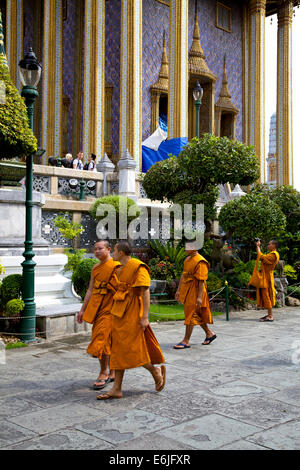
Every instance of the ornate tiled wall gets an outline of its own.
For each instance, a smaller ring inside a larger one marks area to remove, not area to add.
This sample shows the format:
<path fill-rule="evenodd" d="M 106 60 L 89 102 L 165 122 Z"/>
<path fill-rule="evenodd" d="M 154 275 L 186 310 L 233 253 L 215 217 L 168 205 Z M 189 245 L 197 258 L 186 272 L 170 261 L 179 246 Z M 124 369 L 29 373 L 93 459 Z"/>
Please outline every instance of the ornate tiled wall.
<path fill-rule="evenodd" d="M 69 112 L 68 127 L 68 151 L 71 152 L 72 150 L 72 137 L 73 115 L 73 98 L 74 76 L 74 58 L 75 36 L 75 15 L 76 11 L 75 0 L 68 0 L 67 7 L 67 19 L 63 23 L 63 94 L 67 96 L 70 100 Z"/>
<path fill-rule="evenodd" d="M 120 51 L 121 9 L 121 0 L 111 0 L 106 2 L 106 21 L 105 25 L 106 33 L 106 38 L 105 42 L 106 52 L 105 60 L 106 66 L 106 81 L 114 87 L 112 101 L 112 139 L 113 147 L 112 149 L 113 155 L 117 155 L 119 151 L 119 129 L 120 91 Z"/>
<path fill-rule="evenodd" d="M 150 89 L 153 84 L 157 81 L 160 69 L 163 46 L 163 31 L 166 31 L 167 52 L 168 50 L 169 13 L 169 7 L 155 0 L 143 0 L 143 96 L 143 101 L 142 105 L 143 109 L 143 129 L 142 140 L 145 140 L 150 135 L 151 127 L 151 98 Z"/>
<path fill-rule="evenodd" d="M 242 120 L 243 108 L 242 98 L 243 80 L 242 47 L 242 18 L 243 12 L 242 3 L 238 0 L 227 0 L 223 3 L 232 8 L 232 32 L 229 33 L 216 27 L 216 1 L 208 0 L 198 0 L 198 15 L 201 43 L 208 65 L 213 73 L 217 75 L 219 79 L 216 84 L 216 89 L 215 100 L 218 100 L 222 84 L 224 54 L 226 53 L 227 73 L 229 89 L 232 96 L 232 102 L 240 111 L 237 117 L 236 132 L 236 136 L 237 140 L 242 140 L 242 130 L 243 124 Z M 195 0 L 189 0 L 189 50 L 191 46 L 194 26 L 194 20 Z"/>
<path fill-rule="evenodd" d="M 33 44 L 33 23 L 34 19 L 33 8 L 33 2 L 30 0 L 24 0 L 24 52 L 26 53 L 29 49 L 29 47 L 34 47 Z"/>
<path fill-rule="evenodd" d="M 229 86 L 233 102 L 240 112 L 237 118 L 236 138 L 242 141 L 242 129 L 243 125 L 242 117 L 242 5 L 238 0 L 226 0 L 225 4 L 232 8 L 232 33 L 216 28 L 216 0 L 198 0 L 198 15 L 201 43 L 208 65 L 213 73 L 219 77 L 216 87 L 216 102 L 218 99 L 222 81 L 224 53 L 227 57 L 227 71 Z M 165 27 L 168 40 L 169 20 L 169 8 L 155 0 L 143 0 L 143 140 L 150 135 L 151 121 L 151 103 L 150 88 L 157 80 L 161 63 L 162 43 L 162 35 Z M 189 0 L 189 50 L 191 46 L 194 26 L 195 0 Z"/>

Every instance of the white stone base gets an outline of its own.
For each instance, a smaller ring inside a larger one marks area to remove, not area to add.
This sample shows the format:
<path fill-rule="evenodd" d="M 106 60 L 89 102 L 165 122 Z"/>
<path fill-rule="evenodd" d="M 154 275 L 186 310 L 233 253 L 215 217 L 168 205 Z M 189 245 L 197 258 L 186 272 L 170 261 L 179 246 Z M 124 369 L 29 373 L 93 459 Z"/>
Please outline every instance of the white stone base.
<path fill-rule="evenodd" d="M 63 270 L 64 266 L 67 262 L 67 256 L 62 254 L 57 255 L 41 256 L 36 256 L 32 259 L 36 262 L 35 273 L 35 302 L 37 307 L 58 306 L 72 304 L 80 304 L 81 300 L 74 291 L 71 280 L 65 276 L 64 277 Z M 0 276 L 0 279 L 11 274 L 22 274 L 22 268 L 21 264 L 24 260 L 24 258 L 20 256 L 3 256 L 1 259 L 1 263 L 6 269 L 4 275 Z"/>

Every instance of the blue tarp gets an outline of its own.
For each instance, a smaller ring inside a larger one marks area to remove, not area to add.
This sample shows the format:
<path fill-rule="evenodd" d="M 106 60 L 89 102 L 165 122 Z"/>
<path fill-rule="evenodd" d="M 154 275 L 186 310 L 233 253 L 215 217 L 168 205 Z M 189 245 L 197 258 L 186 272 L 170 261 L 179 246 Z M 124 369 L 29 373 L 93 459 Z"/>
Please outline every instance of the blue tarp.
<path fill-rule="evenodd" d="M 170 154 L 177 156 L 188 142 L 188 138 L 177 138 L 173 139 L 167 140 L 161 143 L 157 151 L 151 149 L 144 146 L 142 146 L 142 172 L 145 173 L 150 169 L 152 165 L 159 161 L 164 160 L 168 158 Z"/>

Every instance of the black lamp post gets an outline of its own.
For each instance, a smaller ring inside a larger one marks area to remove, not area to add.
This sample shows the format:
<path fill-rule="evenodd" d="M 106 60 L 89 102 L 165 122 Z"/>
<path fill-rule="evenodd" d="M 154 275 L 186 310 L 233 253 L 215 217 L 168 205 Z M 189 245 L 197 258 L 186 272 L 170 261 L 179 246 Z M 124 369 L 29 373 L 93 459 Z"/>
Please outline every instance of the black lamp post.
<path fill-rule="evenodd" d="M 35 340 L 36 324 L 36 307 L 34 299 L 34 269 L 36 264 L 33 260 L 35 253 L 33 252 L 32 229 L 32 214 L 33 202 L 32 198 L 33 186 L 33 154 L 26 156 L 26 219 L 25 250 L 23 254 L 25 259 L 22 264 L 23 270 L 23 300 L 25 304 L 21 326 L 21 340 L 28 343 Z M 23 86 L 21 95 L 25 98 L 30 127 L 33 132 L 34 110 L 34 105 L 35 101 L 38 96 L 37 86 L 40 80 L 42 67 L 37 60 L 31 47 L 29 51 L 19 63 L 19 67 L 21 82 Z"/>
<path fill-rule="evenodd" d="M 193 95 L 195 103 L 196 113 L 196 137 L 200 138 L 200 107 L 202 103 L 203 90 L 199 82 L 200 81 L 197 81 L 195 89 L 193 91 Z"/>

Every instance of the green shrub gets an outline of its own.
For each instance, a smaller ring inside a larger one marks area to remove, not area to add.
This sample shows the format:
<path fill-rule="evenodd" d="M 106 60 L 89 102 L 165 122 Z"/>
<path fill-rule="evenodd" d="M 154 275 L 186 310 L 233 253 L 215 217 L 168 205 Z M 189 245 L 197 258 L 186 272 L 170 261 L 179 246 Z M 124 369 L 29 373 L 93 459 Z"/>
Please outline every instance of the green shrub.
<path fill-rule="evenodd" d="M 212 292 L 221 289 L 223 286 L 223 280 L 219 278 L 216 274 L 210 272 L 208 273 L 207 286 L 208 292 Z"/>
<path fill-rule="evenodd" d="M 116 196 L 107 196 L 97 199 L 92 206 L 89 212 L 92 218 L 99 221 L 107 217 L 107 211 L 102 215 L 97 215 L 97 210 L 99 206 L 104 204 L 113 206 L 116 214 L 116 227 L 118 227 L 119 221 L 119 213 L 127 212 L 127 220 L 128 224 L 139 216 L 141 212 L 136 203 L 131 199 L 127 197 L 123 196 L 119 196 L 115 195 Z M 128 215 L 129 211 L 135 215 Z"/>
<path fill-rule="evenodd" d="M 70 215 L 67 211 L 65 214 L 57 216 L 54 220 L 54 224 L 59 230 L 63 237 L 71 241 L 72 246 L 74 246 L 75 241 L 79 235 L 83 232 L 84 232 L 84 228 L 82 224 L 72 221 L 68 220 L 70 216 Z"/>
<path fill-rule="evenodd" d="M 74 287 L 76 293 L 83 299 L 84 299 L 86 292 L 87 292 L 90 280 L 92 269 L 99 261 L 94 258 L 88 258 L 80 262 L 75 269 L 72 276 L 72 280 Z"/>
<path fill-rule="evenodd" d="M 238 274 L 245 272 L 251 275 L 252 275 L 256 261 L 257 260 L 251 260 L 247 262 L 246 263 L 242 262 L 239 263 L 234 266 L 234 271 L 237 275 Z"/>
<path fill-rule="evenodd" d="M 173 243 L 168 242 L 164 244 L 161 243 L 157 240 L 153 240 L 149 242 L 150 246 L 154 252 L 158 254 L 160 261 L 167 261 L 174 265 L 174 269 L 180 273 L 180 276 L 183 269 L 184 261 L 187 256 L 185 249 L 179 244 L 175 245 L 173 241 Z"/>
<path fill-rule="evenodd" d="M 288 278 L 293 280 L 297 280 L 297 273 L 296 269 L 294 269 L 291 265 L 287 264 L 284 267 L 284 275 L 288 277 Z"/>
<path fill-rule="evenodd" d="M 292 295 L 290 296 L 300 299 L 300 287 L 298 287 L 288 286 L 287 291 L 288 295 Z"/>
<path fill-rule="evenodd" d="M 5 309 L 5 316 L 17 316 L 24 310 L 25 304 L 22 299 L 13 299 L 8 302 L 7 303 Z"/>
<path fill-rule="evenodd" d="M 20 342 L 14 343 L 10 343 L 6 345 L 5 349 L 7 350 L 19 348 L 26 347 L 29 345 L 25 343 L 23 343 L 19 341 Z"/>
<path fill-rule="evenodd" d="M 22 292 L 22 275 L 17 274 L 13 274 L 8 276 L 3 279 L 0 292 L 0 298 L 2 307 L 4 307 L 10 300 L 15 299 L 21 298 Z"/>
<path fill-rule="evenodd" d="M 74 250 L 67 248 L 64 251 L 68 258 L 68 262 L 67 263 L 64 267 L 64 272 L 65 272 L 69 271 L 74 272 L 76 268 L 83 259 L 86 252 L 86 249 L 82 249 Z"/>
<path fill-rule="evenodd" d="M 148 264 L 150 269 L 150 274 L 152 279 L 160 280 L 164 280 L 171 281 L 175 279 L 179 279 L 182 273 L 181 269 L 178 269 L 176 265 L 167 260 L 162 260 L 158 257 L 150 260 Z"/>
<path fill-rule="evenodd" d="M 250 274 L 247 272 L 242 272 L 237 275 L 238 279 L 241 285 L 241 287 L 248 287 L 249 282 L 251 278 L 251 274 Z"/>
<path fill-rule="evenodd" d="M 5 105 L 0 105 L 0 160 L 4 158 L 9 159 L 17 157 L 25 157 L 33 153 L 37 150 L 37 141 L 33 133 L 30 128 L 29 123 L 26 105 L 24 100 L 17 89 L 13 84 L 11 80 L 8 68 L 1 60 L 0 62 L 0 81 L 4 82 L 5 88 L 5 96 L 6 100 Z"/>

